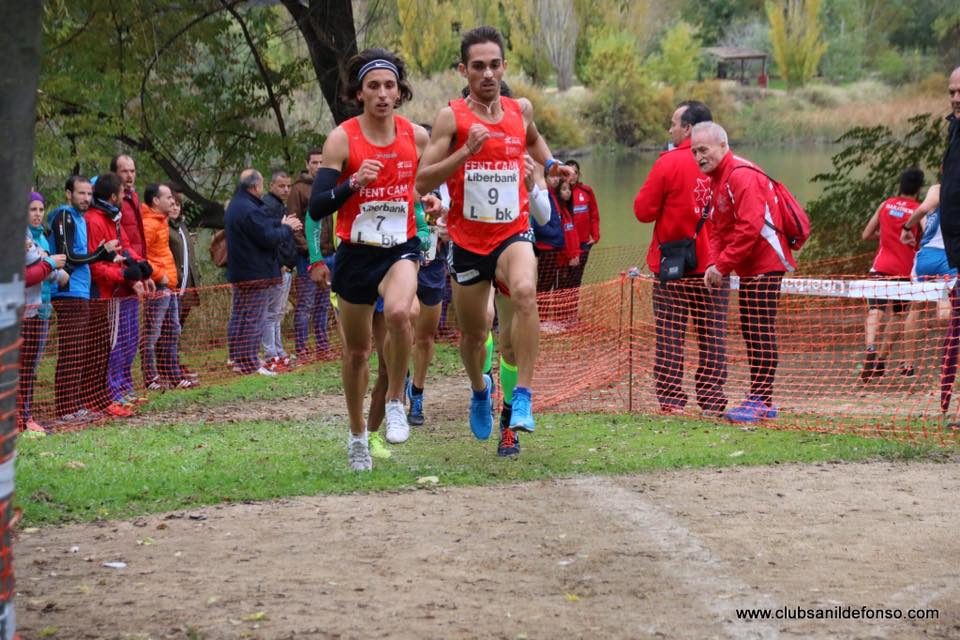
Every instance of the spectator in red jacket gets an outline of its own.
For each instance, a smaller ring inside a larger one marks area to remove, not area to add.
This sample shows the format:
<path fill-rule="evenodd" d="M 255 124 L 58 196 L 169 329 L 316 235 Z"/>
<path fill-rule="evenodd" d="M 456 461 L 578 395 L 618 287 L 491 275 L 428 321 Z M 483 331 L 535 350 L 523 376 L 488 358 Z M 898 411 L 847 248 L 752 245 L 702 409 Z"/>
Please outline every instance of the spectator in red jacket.
<path fill-rule="evenodd" d="M 725 130 L 715 122 L 703 122 L 694 126 L 691 140 L 693 153 L 702 172 L 711 178 L 711 262 L 704 274 L 704 282 L 711 290 L 726 286 L 725 279 L 734 271 L 740 278 L 738 302 L 741 328 L 746 348 L 751 380 L 750 394 L 741 405 L 724 413 L 725 417 L 733 422 L 750 423 L 777 417 L 777 410 L 771 401 L 778 358 L 776 319 L 781 283 L 784 273 L 794 271 L 796 264 L 785 238 L 778 228 L 783 228 L 778 208 L 771 209 L 767 194 L 771 192 L 771 185 L 765 174 L 749 161 L 736 156 L 730 151 Z"/>
<path fill-rule="evenodd" d="M 641 223 L 654 223 L 653 235 L 647 255 L 648 266 L 657 279 L 653 286 L 653 309 L 656 326 L 656 342 L 653 372 L 656 394 L 662 413 L 673 413 L 683 410 L 688 400 L 683 388 L 685 339 L 688 317 L 692 322 L 698 339 L 699 361 L 695 377 L 697 403 L 706 414 L 720 415 L 726 408 L 727 400 L 723 388 L 727 377 L 726 354 L 726 318 L 728 303 L 728 289 L 710 289 L 703 283 L 703 272 L 710 263 L 709 225 L 705 220 L 710 190 L 710 178 L 703 175 L 691 151 L 690 136 L 695 124 L 712 120 L 711 112 L 701 101 L 681 102 L 673 114 L 669 131 L 673 149 L 665 152 L 656 160 L 634 201 L 634 213 Z M 661 268 L 661 244 L 694 239 L 696 266 L 670 275 L 668 265 Z"/>
<path fill-rule="evenodd" d="M 105 401 L 98 398 L 89 409 L 105 411 L 111 415 L 124 416 L 132 415 L 132 410 L 115 395 L 114 380 L 108 380 L 108 370 L 114 359 L 110 349 L 110 340 L 115 328 L 108 325 L 108 304 L 96 301 L 120 298 L 115 319 L 117 325 L 117 342 L 119 347 L 125 333 L 130 331 L 124 324 L 123 303 L 132 296 L 156 291 L 150 276 L 153 272 L 148 262 L 130 248 L 130 242 L 121 223 L 122 182 L 118 174 L 108 173 L 98 177 L 93 190 L 93 203 L 85 215 L 88 246 L 91 253 L 103 242 L 119 240 L 118 257 L 114 262 L 96 262 L 91 265 L 91 303 L 88 338 L 91 342 L 88 357 L 95 359 L 96 367 L 91 384 L 99 385 L 102 378 L 110 385 L 111 396 Z M 125 370 L 127 377 L 134 358 L 130 358 Z M 135 358 L 137 344 L 134 340 L 132 350 Z M 132 320 L 137 324 L 136 309 Z M 132 378 L 129 386 L 132 392 Z"/>
<path fill-rule="evenodd" d="M 108 382 L 113 400 L 130 406 L 140 399 L 134 394 L 132 374 L 132 365 L 136 356 L 139 339 L 139 297 L 127 295 L 119 304 L 118 316 L 119 320 L 115 345 L 110 355 L 108 370 Z M 136 166 L 133 158 L 128 155 L 121 154 L 111 159 L 110 170 L 120 177 L 122 182 L 122 195 L 118 206 L 121 211 L 120 223 L 128 240 L 125 245 L 134 255 L 145 258 L 147 253 L 140 201 L 136 192 Z"/>
<path fill-rule="evenodd" d="M 576 287 L 580 286 L 592 246 L 598 243 L 600 239 L 599 211 L 596 197 L 592 188 L 581 181 L 581 173 L 579 163 L 574 160 L 569 160 L 564 163 L 575 169 L 574 177 L 570 180 L 573 219 L 579 236 L 581 251 L 579 264 L 572 268 L 572 281 Z"/>

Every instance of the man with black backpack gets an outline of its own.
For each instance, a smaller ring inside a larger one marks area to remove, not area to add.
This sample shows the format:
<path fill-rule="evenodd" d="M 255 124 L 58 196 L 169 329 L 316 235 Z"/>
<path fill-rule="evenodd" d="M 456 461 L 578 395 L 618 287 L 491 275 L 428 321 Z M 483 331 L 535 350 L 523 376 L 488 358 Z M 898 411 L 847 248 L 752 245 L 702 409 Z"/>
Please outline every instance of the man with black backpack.
<path fill-rule="evenodd" d="M 679 104 L 672 117 L 669 133 L 673 147 L 657 159 L 634 201 L 634 212 L 639 222 L 654 223 L 653 235 L 647 255 L 648 266 L 657 278 L 653 286 L 653 309 L 656 326 L 656 342 L 653 372 L 656 394 L 662 414 L 681 412 L 688 401 L 683 386 L 685 340 L 688 318 L 692 320 L 698 339 L 699 361 L 695 378 L 697 402 L 705 414 L 720 415 L 726 409 L 727 401 L 723 387 L 727 377 L 725 340 L 728 290 L 707 288 L 703 281 L 704 270 L 710 264 L 709 227 L 706 223 L 707 205 L 710 192 L 710 179 L 702 174 L 691 151 L 690 138 L 693 126 L 713 119 L 707 106 L 697 101 L 686 101 Z"/>
<path fill-rule="evenodd" d="M 713 122 L 703 122 L 694 126 L 692 134 L 692 151 L 702 172 L 711 178 L 711 262 L 703 275 L 706 286 L 713 289 L 726 286 L 725 280 L 734 272 L 739 276 L 739 316 L 750 372 L 750 393 L 741 405 L 726 412 L 723 416 L 732 422 L 749 423 L 776 418 L 777 410 L 772 401 L 775 374 L 778 363 L 776 320 L 782 278 L 785 273 L 795 271 L 796 265 L 791 249 L 799 249 L 809 234 L 809 222 L 792 195 L 755 165 L 731 153 L 725 129 Z"/>

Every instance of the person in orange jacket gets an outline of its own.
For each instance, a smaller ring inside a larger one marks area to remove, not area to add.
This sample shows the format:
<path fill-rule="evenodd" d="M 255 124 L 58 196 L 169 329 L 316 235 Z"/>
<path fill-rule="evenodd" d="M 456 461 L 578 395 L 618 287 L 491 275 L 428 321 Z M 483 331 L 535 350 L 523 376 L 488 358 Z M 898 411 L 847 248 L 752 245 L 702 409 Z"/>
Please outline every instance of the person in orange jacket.
<path fill-rule="evenodd" d="M 151 278 L 156 286 L 156 292 L 147 297 L 145 305 L 145 328 L 141 345 L 141 356 L 145 383 L 148 389 L 157 390 L 172 386 L 183 388 L 194 386 L 194 381 L 183 376 L 179 366 L 179 342 L 181 330 L 179 320 L 179 297 L 175 294 L 178 281 L 177 267 L 169 245 L 169 215 L 174 208 L 175 202 L 173 192 L 167 184 L 150 184 L 145 188 L 141 209 L 141 216 L 143 223 L 146 258 L 152 268 Z"/>

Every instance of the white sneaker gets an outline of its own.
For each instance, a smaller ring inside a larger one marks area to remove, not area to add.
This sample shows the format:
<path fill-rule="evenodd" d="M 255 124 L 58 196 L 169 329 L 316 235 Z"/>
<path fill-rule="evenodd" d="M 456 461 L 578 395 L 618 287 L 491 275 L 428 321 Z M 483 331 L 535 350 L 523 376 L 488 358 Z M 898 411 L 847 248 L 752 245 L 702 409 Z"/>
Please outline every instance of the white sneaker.
<path fill-rule="evenodd" d="M 277 377 L 278 373 L 269 369 L 264 366 L 260 366 L 257 371 L 259 375 L 271 377 Z"/>
<path fill-rule="evenodd" d="M 352 471 L 367 471 L 372 469 L 372 459 L 370 455 L 367 438 L 357 438 L 351 435 L 348 444 L 348 460 Z"/>
<path fill-rule="evenodd" d="M 395 444 L 403 443 L 408 440 L 410 433 L 410 428 L 408 423 L 404 404 L 402 400 L 386 401 L 385 414 L 386 412 L 386 439 L 388 443 Z"/>

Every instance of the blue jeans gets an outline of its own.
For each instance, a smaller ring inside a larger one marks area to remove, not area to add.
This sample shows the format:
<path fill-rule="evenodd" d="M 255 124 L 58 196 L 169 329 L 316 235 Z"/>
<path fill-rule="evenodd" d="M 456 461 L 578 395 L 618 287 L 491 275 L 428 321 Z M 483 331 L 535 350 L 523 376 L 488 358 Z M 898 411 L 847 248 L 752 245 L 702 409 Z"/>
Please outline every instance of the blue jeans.
<path fill-rule="evenodd" d="M 301 354 L 308 350 L 310 326 L 312 323 L 316 339 L 317 352 L 327 351 L 330 347 L 327 332 L 328 316 L 331 305 L 329 288 L 320 290 L 314 282 L 310 280 L 308 270 L 309 262 L 306 257 L 301 256 L 297 269 L 296 294 L 296 302 L 294 316 L 295 338 L 296 353 Z M 334 255 L 323 259 L 332 273 Z"/>
<path fill-rule="evenodd" d="M 179 320 L 179 295 L 168 293 L 149 298 L 145 304 L 145 331 L 142 355 L 144 375 L 147 382 L 162 375 L 171 382 L 179 382 L 182 377 L 179 366 L 178 350 L 181 331 Z M 161 365 L 158 372 L 158 360 Z"/>
<path fill-rule="evenodd" d="M 271 291 L 270 284 L 257 281 L 249 283 L 233 284 L 232 310 L 228 326 L 228 347 L 229 357 L 242 374 L 251 373 L 260 367 L 259 348 L 265 325 L 267 308 Z"/>
<path fill-rule="evenodd" d="M 116 402 L 133 393 L 132 365 L 137 353 L 137 348 L 139 340 L 139 300 L 136 296 L 114 300 L 116 315 L 114 327 L 116 331 L 108 363 L 108 385 L 110 398 Z"/>
<path fill-rule="evenodd" d="M 283 272 L 281 282 L 271 286 L 266 320 L 262 340 L 264 357 L 267 361 L 278 357 L 282 358 L 288 356 L 282 345 L 282 323 L 289 295 L 292 279 L 292 272 Z"/>

